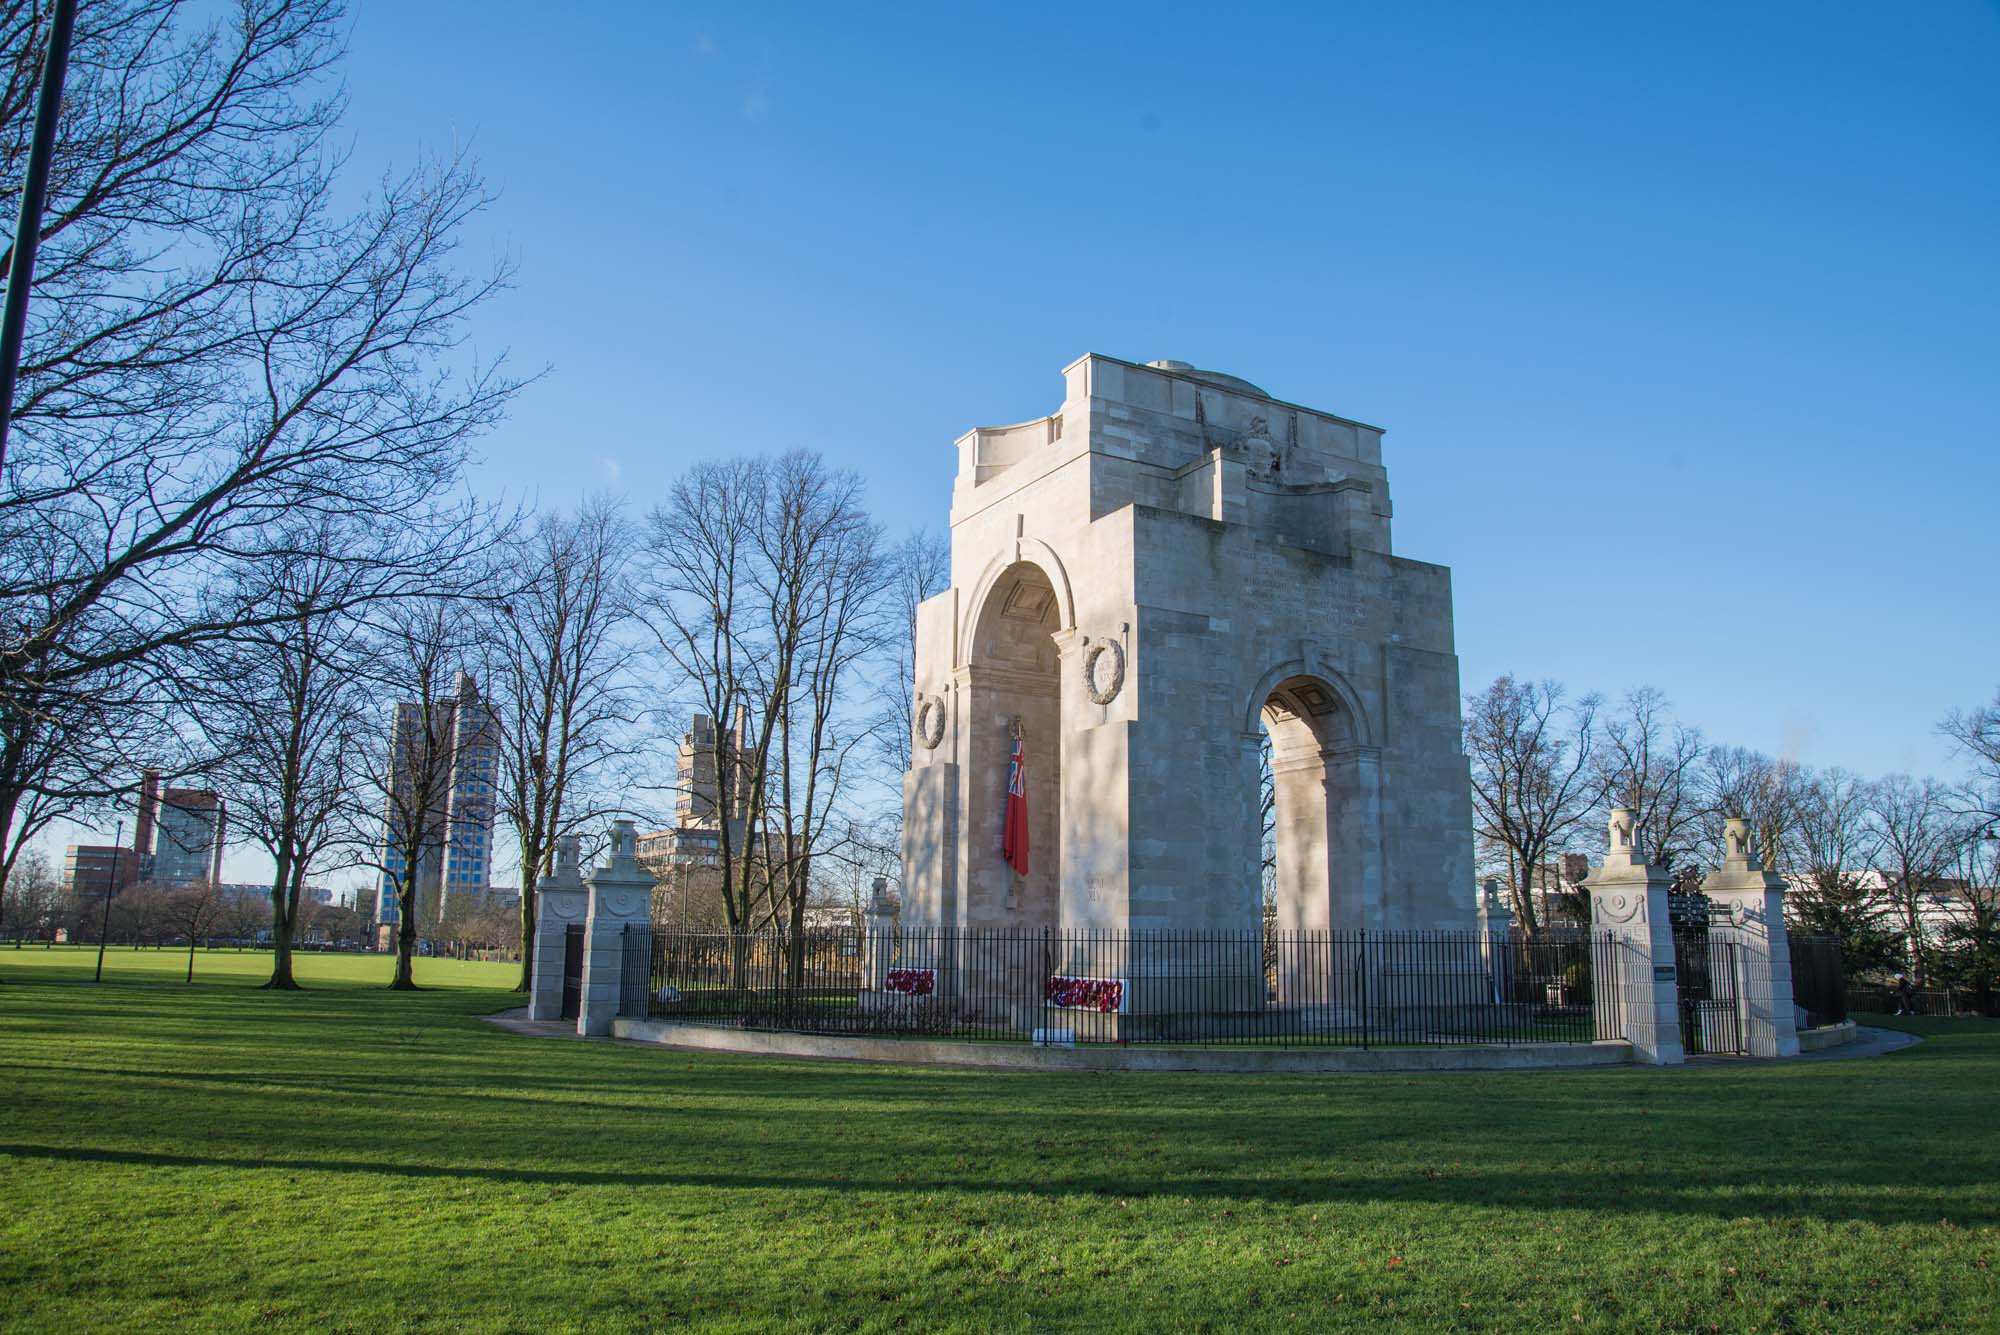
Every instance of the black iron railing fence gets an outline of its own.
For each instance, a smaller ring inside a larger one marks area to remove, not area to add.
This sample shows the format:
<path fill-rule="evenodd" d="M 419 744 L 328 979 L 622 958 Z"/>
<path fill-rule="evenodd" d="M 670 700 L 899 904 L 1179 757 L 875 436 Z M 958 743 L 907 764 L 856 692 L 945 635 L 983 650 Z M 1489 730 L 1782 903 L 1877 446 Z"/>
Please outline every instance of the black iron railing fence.
<path fill-rule="evenodd" d="M 931 1036 L 1000 1041 L 1126 1043 L 1397 1046 L 1596 1041 L 1623 1035 L 1620 950 L 1610 936 L 1581 934 L 1542 940 L 1435 933 L 1126 933 L 1071 931 L 900 932 L 870 940 L 859 930 L 782 933 L 657 932 L 650 939 L 652 1014 L 682 1022 L 817 1033 Z"/>
<path fill-rule="evenodd" d="M 1852 1009 L 1858 1012 L 1895 1015 L 1899 1013 L 1943 1017 L 2000 1014 L 2000 995 L 1989 989 L 1983 996 L 1977 989 L 1952 987 L 1912 989 L 1907 997 L 1896 987 L 1879 984 L 1856 984 L 1848 990 L 1848 1000 Z"/>
<path fill-rule="evenodd" d="M 1843 960 L 1839 939 L 1831 936 L 1788 935 L 1794 1003 L 1806 1011 L 1808 1027 L 1817 1027 L 1839 1023 L 1847 1018 L 1848 1002 Z"/>

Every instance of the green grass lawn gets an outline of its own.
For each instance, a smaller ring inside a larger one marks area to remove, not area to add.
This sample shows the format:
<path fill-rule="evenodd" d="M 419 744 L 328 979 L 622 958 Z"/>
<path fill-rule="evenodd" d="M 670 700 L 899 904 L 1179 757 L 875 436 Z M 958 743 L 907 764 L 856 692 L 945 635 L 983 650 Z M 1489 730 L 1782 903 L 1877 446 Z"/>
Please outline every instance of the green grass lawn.
<path fill-rule="evenodd" d="M 0 980 L 92 982 L 98 959 L 97 948 L 0 944 Z M 385 986 L 393 974 L 394 956 L 381 954 L 303 952 L 294 955 L 296 976 L 305 986 Z M 105 983 L 120 982 L 182 984 L 188 973 L 188 951 L 185 945 L 166 948 L 111 946 L 104 953 Z M 414 976 L 421 987 L 509 989 L 519 977 L 519 963 L 464 961 L 418 957 L 413 962 Z M 197 950 L 193 975 L 196 984 L 257 985 L 270 976 L 272 958 L 265 950 Z"/>
<path fill-rule="evenodd" d="M 113 952 L 107 984 L 88 984 L 91 952 L 0 951 L 0 1330 L 469 1331 L 833 1330 L 1990 1331 L 1999 1327 L 2000 1027 L 1976 1021 L 1912 1021 L 1929 1042 L 1878 1060 L 1640 1071 L 1406 1076 L 1051 1075 L 772 1060 L 512 1036 L 476 1018 L 510 1004 L 507 966 L 419 962 L 420 994 L 387 993 L 381 957 L 301 956 L 302 994 L 259 993 L 260 955 L 206 954 L 187 988 L 167 952 Z"/>

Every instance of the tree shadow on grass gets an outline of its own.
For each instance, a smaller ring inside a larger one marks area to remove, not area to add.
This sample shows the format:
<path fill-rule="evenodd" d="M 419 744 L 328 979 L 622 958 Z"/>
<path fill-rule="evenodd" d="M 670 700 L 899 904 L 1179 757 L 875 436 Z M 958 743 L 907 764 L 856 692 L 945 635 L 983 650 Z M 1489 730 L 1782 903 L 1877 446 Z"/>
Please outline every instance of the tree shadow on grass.
<path fill-rule="evenodd" d="M 912 1174 L 894 1178 L 743 1169 L 688 1171 L 539 1168 L 486 1164 L 423 1164 L 359 1158 L 257 1157 L 0 1143 L 0 1153 L 19 1159 L 141 1168 L 325 1173 L 573 1188 L 661 1188 L 790 1193 L 996 1196 L 1064 1201 L 1086 1198 L 1255 1201 L 1319 1209 L 1368 1204 L 1444 1208 L 1475 1207 L 1668 1215 L 1724 1221 L 1749 1217 L 1794 1218 L 1887 1225 L 1932 1225 L 1947 1217 L 1962 1228 L 2000 1225 L 2000 1209 L 1962 1187 L 1918 1187 L 1886 1171 L 1804 1181 L 1766 1177 L 1694 1182 L 1675 1170 L 1621 1171 L 1607 1178 L 1594 1175 L 1587 1163 L 1565 1172 L 1467 1171 L 1430 1178 L 1423 1174 L 1348 1174 L 1323 1180 L 1205 1173 L 1194 1177 L 1159 1171 L 1094 1172 L 1067 1178 L 1009 1173 Z"/>

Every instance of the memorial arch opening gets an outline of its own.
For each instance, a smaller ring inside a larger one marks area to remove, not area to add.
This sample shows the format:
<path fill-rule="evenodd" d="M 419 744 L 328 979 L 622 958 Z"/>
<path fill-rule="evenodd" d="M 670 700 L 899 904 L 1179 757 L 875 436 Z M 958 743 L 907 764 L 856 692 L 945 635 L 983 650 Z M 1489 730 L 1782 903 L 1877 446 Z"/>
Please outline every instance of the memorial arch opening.
<path fill-rule="evenodd" d="M 1260 714 L 1270 745 L 1273 798 L 1274 928 L 1281 932 L 1367 929 L 1378 911 L 1368 900 L 1380 855 L 1370 839 L 1364 776 L 1356 772 L 1362 751 L 1350 714 L 1343 711 L 1332 685 L 1312 676 L 1293 676 L 1279 683 L 1266 698 Z"/>
<path fill-rule="evenodd" d="M 969 718 L 967 827 L 972 846 L 1003 853 L 969 860 L 967 910 L 962 926 L 1019 929 L 1052 928 L 1060 925 L 1061 698 L 1058 653 L 1054 637 L 1059 628 L 1057 597 L 1048 576 L 1032 563 L 1019 561 L 1005 569 L 989 588 L 975 622 L 963 689 Z M 1005 855 L 1010 781 L 1018 788 L 1016 806 L 1025 810 L 1027 838 L 1012 862 Z M 1014 742 L 1020 741 L 1020 773 L 1015 777 Z"/>

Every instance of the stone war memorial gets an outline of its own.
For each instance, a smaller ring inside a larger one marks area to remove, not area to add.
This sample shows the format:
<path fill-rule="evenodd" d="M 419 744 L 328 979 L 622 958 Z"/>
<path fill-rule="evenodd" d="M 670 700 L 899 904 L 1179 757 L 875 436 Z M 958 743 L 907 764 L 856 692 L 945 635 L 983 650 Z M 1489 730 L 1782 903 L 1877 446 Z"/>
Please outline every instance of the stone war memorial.
<path fill-rule="evenodd" d="M 629 828 L 614 830 L 608 858 L 586 878 L 568 849 L 543 887 L 535 1013 L 607 1034 L 648 1012 L 674 1026 L 1093 1045 L 1512 1048 L 1507 1063 L 1681 1062 L 1689 1051 L 1782 1057 L 1799 1051 L 1779 882 L 1755 863 L 1744 824 L 1731 823 L 1730 856 L 1704 886 L 1713 911 L 1694 934 L 1676 931 L 1667 872 L 1647 865 L 1631 810 L 1611 812 L 1606 859 L 1590 875 L 1591 925 L 1524 940 L 1475 886 L 1472 811 L 1448 570 L 1395 553 L 1382 428 L 1278 399 L 1248 381 L 1170 360 L 1139 364 L 1091 354 L 1064 368 L 1062 401 L 1048 415 L 961 436 L 951 510 L 951 585 L 917 608 L 899 902 L 879 883 L 862 925 L 817 941 L 734 942 L 726 960 L 701 941 L 650 950 Z"/>
<path fill-rule="evenodd" d="M 1259 741 L 1269 728 L 1277 799 L 1278 922 L 1282 928 L 1473 929 L 1471 821 L 1448 571 L 1392 553 L 1390 493 L 1379 428 L 1275 400 L 1248 382 L 1169 361 L 1143 366 L 1090 355 L 1065 368 L 1065 399 L 1047 416 L 962 436 L 951 516 L 952 586 L 919 608 L 915 679 L 916 749 L 905 790 L 905 919 L 930 928 L 1031 927 L 1189 931 L 1245 931 L 1260 920 Z M 997 859 L 1012 726 L 1018 719 L 1032 792 L 1028 875 Z"/>
<path fill-rule="evenodd" d="M 1173 988 L 1177 1011 L 1196 1001 L 1225 1014 L 1262 1006 L 1260 744 L 1269 729 L 1276 810 L 1276 923 L 1280 931 L 1473 931 L 1468 767 L 1461 753 L 1449 572 L 1392 553 L 1390 496 L 1379 428 L 1275 399 L 1246 381 L 1168 361 L 1143 366 L 1093 354 L 1065 368 L 1063 402 L 1047 416 L 962 436 L 951 512 L 952 586 L 918 609 L 912 766 L 905 780 L 904 925 L 915 932 L 1028 931 L 1093 934 L 1241 934 L 1237 959 L 1202 959 L 1203 986 Z M 1186 961 L 1133 947 L 1132 957 L 1093 965 L 1122 978 L 1128 1026 Z M 1015 734 L 1027 777 L 1027 872 L 999 856 Z"/>

